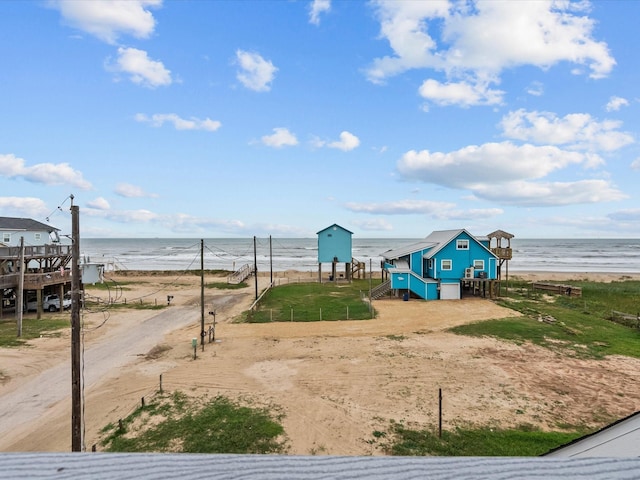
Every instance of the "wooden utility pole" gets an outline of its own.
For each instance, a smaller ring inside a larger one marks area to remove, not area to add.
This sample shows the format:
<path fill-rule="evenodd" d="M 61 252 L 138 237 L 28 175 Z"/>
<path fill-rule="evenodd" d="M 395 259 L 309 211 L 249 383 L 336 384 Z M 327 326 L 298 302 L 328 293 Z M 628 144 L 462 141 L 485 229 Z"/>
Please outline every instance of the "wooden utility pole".
<path fill-rule="evenodd" d="M 24 237 L 21 237 L 20 244 L 20 264 L 19 262 L 20 273 L 18 291 L 15 304 L 16 313 L 17 321 L 17 338 L 22 336 L 23 308 L 24 296 L 24 273 L 25 269 L 24 252 Z"/>
<path fill-rule="evenodd" d="M 201 238 L 200 254 L 201 258 L 201 266 L 200 270 L 201 274 L 201 335 L 201 341 L 202 351 L 204 351 L 205 337 L 205 328 L 204 323 L 205 325 L 204 314 L 204 256 L 203 258 L 204 252 L 204 242 Z"/>
<path fill-rule="evenodd" d="M 258 277 L 257 260 L 256 241 L 256 237 L 255 235 L 253 239 L 254 241 L 254 266 L 255 286 L 255 300 L 259 299 L 258 298 Z"/>
<path fill-rule="evenodd" d="M 270 234 L 269 238 L 270 258 L 270 282 L 273 286 L 273 263 L 272 244 L 272 238 Z"/>
<path fill-rule="evenodd" d="M 78 452 L 82 451 L 82 430 L 83 418 L 82 407 L 81 346 L 80 301 L 80 291 L 81 287 L 79 261 L 80 253 L 79 222 L 79 207 L 71 205 L 72 223 L 72 277 L 71 296 L 72 300 L 71 311 L 71 347 L 72 391 L 72 452 Z"/>

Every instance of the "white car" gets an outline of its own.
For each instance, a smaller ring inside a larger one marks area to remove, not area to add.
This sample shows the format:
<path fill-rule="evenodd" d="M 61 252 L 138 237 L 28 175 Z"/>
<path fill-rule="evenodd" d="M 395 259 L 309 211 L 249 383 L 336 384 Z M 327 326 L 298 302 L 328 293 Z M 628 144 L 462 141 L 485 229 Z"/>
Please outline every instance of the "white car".
<path fill-rule="evenodd" d="M 56 293 L 51 295 L 45 295 L 43 299 L 43 310 L 51 312 L 60 311 L 60 302 L 59 297 Z M 26 302 L 25 307 L 26 311 L 37 311 L 37 300 L 34 299 Z M 66 294 L 63 298 L 63 309 L 67 309 L 71 307 L 71 300 L 70 295 Z"/>

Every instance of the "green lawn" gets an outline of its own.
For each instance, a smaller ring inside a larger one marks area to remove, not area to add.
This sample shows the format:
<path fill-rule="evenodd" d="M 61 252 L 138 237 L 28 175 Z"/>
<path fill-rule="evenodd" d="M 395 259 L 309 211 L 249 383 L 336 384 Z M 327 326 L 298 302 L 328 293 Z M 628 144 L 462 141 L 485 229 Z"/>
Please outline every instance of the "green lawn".
<path fill-rule="evenodd" d="M 262 408 L 253 408 L 240 405 L 222 396 L 206 401 L 191 399 L 178 391 L 171 395 L 160 395 L 149 404 L 137 410 L 119 425 L 109 425 L 101 432 L 108 435 L 102 443 L 109 452 L 167 452 L 200 453 L 257 454 L 284 453 L 286 449 L 283 427 L 269 410 Z"/>
<path fill-rule="evenodd" d="M 538 456 L 567 443 L 587 433 L 579 430 L 571 432 L 545 432 L 526 426 L 516 429 L 505 430 L 485 428 L 479 429 L 456 429 L 452 431 L 443 431 L 440 439 L 437 432 L 413 430 L 406 428 L 399 424 L 393 424 L 387 446 L 388 453 L 401 456 Z"/>
<path fill-rule="evenodd" d="M 22 322 L 22 335 L 19 339 L 17 336 L 17 323 L 15 318 L 0 320 L 0 347 L 14 347 L 24 345 L 29 339 L 38 338 L 42 335 L 57 335 L 61 329 L 70 328 L 70 317 L 65 316 L 60 318 L 56 317 L 50 318 L 43 318 L 39 320 L 25 316 Z"/>
<path fill-rule="evenodd" d="M 588 358 L 602 358 L 607 355 L 623 355 L 640 358 L 640 330 L 617 324 L 608 320 L 611 310 L 625 311 L 631 313 L 640 308 L 640 282 L 627 281 L 610 283 L 590 282 L 572 282 L 572 284 L 583 288 L 581 297 L 554 296 L 534 294 L 527 288 L 527 284 L 517 284 L 510 291 L 510 296 L 501 300 L 503 305 L 521 312 L 523 316 L 497 320 L 484 321 L 456 327 L 449 330 L 457 334 L 479 336 L 491 336 L 519 343 L 529 341 L 535 344 L 576 356 Z M 542 323 L 539 319 L 550 317 L 556 319 L 554 323 Z"/>
<path fill-rule="evenodd" d="M 370 311 L 368 302 L 363 302 L 361 296 L 362 292 L 368 297 L 369 285 L 369 280 L 355 280 L 351 283 L 338 284 L 332 283 L 305 283 L 284 285 L 273 288 L 266 293 L 259 303 L 256 310 L 245 313 L 244 321 L 256 323 L 275 321 L 290 321 L 349 320 L 371 319 L 375 313 Z M 375 280 L 374 287 L 381 281 Z"/>

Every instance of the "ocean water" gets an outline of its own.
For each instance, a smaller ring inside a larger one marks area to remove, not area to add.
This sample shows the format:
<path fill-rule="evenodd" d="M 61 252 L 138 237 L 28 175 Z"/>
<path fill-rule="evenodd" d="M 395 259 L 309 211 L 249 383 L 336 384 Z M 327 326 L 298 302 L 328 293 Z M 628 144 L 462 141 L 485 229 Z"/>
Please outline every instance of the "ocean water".
<path fill-rule="evenodd" d="M 509 272 L 526 271 L 640 273 L 640 239 L 522 239 L 514 238 L 511 242 L 514 257 L 509 263 Z M 254 238 L 213 239 L 203 239 L 203 257 L 205 269 L 235 270 L 246 264 L 254 265 L 254 258 L 259 271 L 282 271 L 286 270 L 317 271 L 317 238 L 256 238 L 254 247 Z M 107 239 L 81 239 L 81 253 L 86 261 L 106 264 L 108 269 L 115 268 L 125 270 L 196 270 L 200 268 L 201 254 L 200 239 L 169 239 L 153 238 L 139 239 L 111 238 Z M 379 270 L 383 252 L 417 242 L 422 239 L 364 238 L 353 237 L 353 257 L 371 266 L 375 272 Z"/>

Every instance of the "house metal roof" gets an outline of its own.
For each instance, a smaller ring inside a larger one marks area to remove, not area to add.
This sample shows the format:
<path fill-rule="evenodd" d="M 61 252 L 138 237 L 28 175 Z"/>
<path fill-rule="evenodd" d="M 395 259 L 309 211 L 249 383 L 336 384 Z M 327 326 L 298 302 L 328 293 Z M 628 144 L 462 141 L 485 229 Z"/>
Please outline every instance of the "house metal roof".
<path fill-rule="evenodd" d="M 0 230 L 25 231 L 45 231 L 49 233 L 56 231 L 59 231 L 59 229 L 32 219 L 12 217 L 0 217 Z"/>
<path fill-rule="evenodd" d="M 640 457 L 640 410 L 591 434 L 582 437 L 548 452 L 543 456 L 566 457 Z"/>
<path fill-rule="evenodd" d="M 435 231 L 426 237 L 423 241 L 381 253 L 381 256 L 386 259 L 396 259 L 410 254 L 414 252 L 429 250 L 424 254 L 424 258 L 430 258 L 443 248 L 463 232 L 470 236 L 470 237 L 479 241 L 485 237 L 475 237 L 464 229 L 458 229 L 456 230 L 447 230 Z"/>

